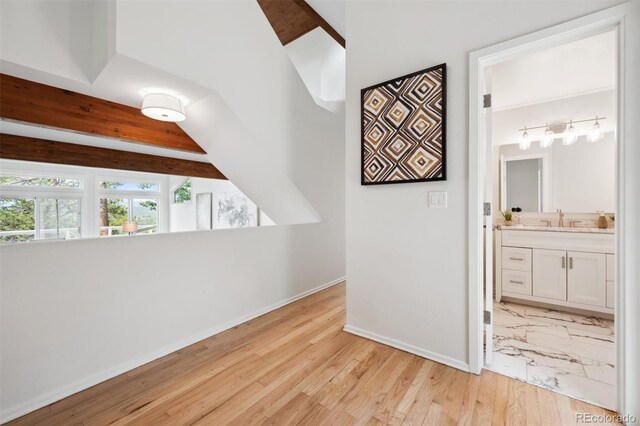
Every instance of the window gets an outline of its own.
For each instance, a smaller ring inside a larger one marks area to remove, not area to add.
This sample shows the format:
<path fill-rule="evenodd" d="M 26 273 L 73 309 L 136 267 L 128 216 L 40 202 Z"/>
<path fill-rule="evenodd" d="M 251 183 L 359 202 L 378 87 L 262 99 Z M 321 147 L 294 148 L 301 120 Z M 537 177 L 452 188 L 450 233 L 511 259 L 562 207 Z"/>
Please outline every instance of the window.
<path fill-rule="evenodd" d="M 159 192 L 159 185 L 156 183 L 141 183 L 133 182 L 111 181 L 100 181 L 100 188 L 103 189 L 125 191 L 138 191 Z"/>
<path fill-rule="evenodd" d="M 24 186 L 29 187 L 42 187 L 65 188 L 81 188 L 81 179 L 63 178 L 37 177 L 21 176 L 4 175 L 0 177 L 0 185 L 10 187 Z"/>
<path fill-rule="evenodd" d="M 36 199 L 36 210 L 38 211 L 37 232 L 37 239 L 49 239 L 53 238 L 62 239 L 81 238 L 81 224 L 80 220 L 81 202 L 80 198 L 61 199 L 59 198 L 45 198 L 43 199 Z"/>
<path fill-rule="evenodd" d="M 192 179 L 188 177 L 173 193 L 173 202 L 176 204 L 186 203 L 190 203 L 192 199 Z"/>
<path fill-rule="evenodd" d="M 62 239 L 81 238 L 82 179 L 65 177 L 39 176 L 28 174 L 2 174 L 0 178 L 0 242 L 20 242 L 44 239 Z"/>
<path fill-rule="evenodd" d="M 7 198 L 0 198 L 0 241 L 5 242 L 12 242 L 29 241 L 35 238 L 35 199 Z"/>
<path fill-rule="evenodd" d="M 111 236 L 124 234 L 123 225 L 127 222 L 136 222 L 138 226 L 136 234 L 158 233 L 160 196 L 160 184 L 152 182 L 131 182 L 120 180 L 103 179 L 98 181 L 99 203 L 99 236 Z"/>

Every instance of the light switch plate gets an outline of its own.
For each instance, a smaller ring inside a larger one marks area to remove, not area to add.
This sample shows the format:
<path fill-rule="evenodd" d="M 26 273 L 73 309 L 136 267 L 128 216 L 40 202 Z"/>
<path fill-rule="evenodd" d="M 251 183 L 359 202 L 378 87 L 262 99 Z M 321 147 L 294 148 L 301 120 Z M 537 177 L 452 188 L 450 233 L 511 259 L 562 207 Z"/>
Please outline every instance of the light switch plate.
<path fill-rule="evenodd" d="M 437 192 L 428 192 L 428 203 L 430 208 L 447 208 L 447 192 L 443 191 L 439 191 Z"/>

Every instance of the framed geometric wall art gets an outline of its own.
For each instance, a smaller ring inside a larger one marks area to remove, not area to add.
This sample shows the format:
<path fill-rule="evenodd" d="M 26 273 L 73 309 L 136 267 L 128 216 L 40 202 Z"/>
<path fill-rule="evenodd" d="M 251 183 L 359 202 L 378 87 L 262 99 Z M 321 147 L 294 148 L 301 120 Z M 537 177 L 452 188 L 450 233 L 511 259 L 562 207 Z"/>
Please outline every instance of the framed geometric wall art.
<path fill-rule="evenodd" d="M 435 66 L 362 89 L 361 96 L 362 145 L 361 184 L 368 185 L 446 180 L 446 63 Z"/>

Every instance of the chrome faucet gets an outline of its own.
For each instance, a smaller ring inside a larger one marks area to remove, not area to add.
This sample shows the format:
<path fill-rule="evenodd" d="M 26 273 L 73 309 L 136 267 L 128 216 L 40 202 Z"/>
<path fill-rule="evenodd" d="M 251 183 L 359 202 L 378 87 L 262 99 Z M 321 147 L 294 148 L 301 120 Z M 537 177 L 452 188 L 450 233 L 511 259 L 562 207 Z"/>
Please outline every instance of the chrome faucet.
<path fill-rule="evenodd" d="M 557 210 L 558 214 L 558 226 L 560 227 L 564 227 L 563 222 L 564 213 L 563 213 L 561 209 L 559 209 Z"/>

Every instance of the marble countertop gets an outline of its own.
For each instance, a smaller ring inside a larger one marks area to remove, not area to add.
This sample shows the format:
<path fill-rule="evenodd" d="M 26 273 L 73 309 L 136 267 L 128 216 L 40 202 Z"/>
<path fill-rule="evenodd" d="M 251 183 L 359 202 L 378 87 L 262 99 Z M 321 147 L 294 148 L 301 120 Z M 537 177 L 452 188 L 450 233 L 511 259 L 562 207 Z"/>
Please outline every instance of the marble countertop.
<path fill-rule="evenodd" d="M 568 227 L 551 227 L 543 226 L 521 225 L 513 225 L 509 226 L 503 225 L 498 225 L 498 229 L 503 230 L 528 231 L 536 231 L 559 232 L 582 233 L 614 234 L 616 233 L 614 228 L 601 229 L 597 228 L 575 227 L 572 228 Z"/>

